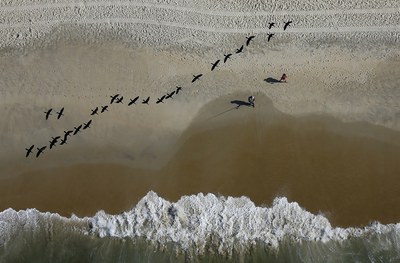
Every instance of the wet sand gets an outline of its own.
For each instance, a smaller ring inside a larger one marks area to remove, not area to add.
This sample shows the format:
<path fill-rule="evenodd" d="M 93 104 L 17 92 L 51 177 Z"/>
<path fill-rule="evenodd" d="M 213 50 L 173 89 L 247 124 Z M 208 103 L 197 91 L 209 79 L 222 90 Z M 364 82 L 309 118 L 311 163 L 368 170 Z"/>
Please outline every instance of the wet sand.
<path fill-rule="evenodd" d="M 316 213 L 323 212 L 336 226 L 361 226 L 375 220 L 385 223 L 399 222 L 400 214 L 400 182 L 398 184 L 400 147 L 400 132 L 365 123 L 344 123 L 328 116 L 313 116 L 294 118 L 277 111 L 267 97 L 258 95 L 256 108 L 242 106 L 237 110 L 230 100 L 246 100 L 245 94 L 231 94 L 211 102 L 204 107 L 178 142 L 178 150 L 172 159 L 161 169 L 156 171 L 115 164 L 83 164 L 28 172 L 16 177 L 0 180 L 0 211 L 7 208 L 22 209 L 34 207 L 42 211 L 58 212 L 63 215 L 75 214 L 80 216 L 91 215 L 102 209 L 110 213 L 118 213 L 133 207 L 148 191 L 153 190 L 165 198 L 175 201 L 183 195 L 212 192 L 227 196 L 248 196 L 258 205 L 270 205 L 275 196 L 285 196 L 298 203 L 310 212 Z"/>

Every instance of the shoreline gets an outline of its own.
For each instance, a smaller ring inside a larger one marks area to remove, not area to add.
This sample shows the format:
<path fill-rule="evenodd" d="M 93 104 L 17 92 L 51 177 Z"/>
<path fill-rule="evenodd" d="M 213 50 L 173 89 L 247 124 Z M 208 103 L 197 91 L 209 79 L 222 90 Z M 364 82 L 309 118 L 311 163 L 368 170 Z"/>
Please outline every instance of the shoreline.
<path fill-rule="evenodd" d="M 177 152 L 160 170 L 141 169 L 114 163 L 82 164 L 31 172 L 1 182 L 1 210 L 11 207 L 15 209 L 36 208 L 42 211 L 56 212 L 63 215 L 93 216 L 98 210 L 104 210 L 108 213 L 117 214 L 130 209 L 150 191 L 155 191 L 161 196 L 171 201 L 177 201 L 181 196 L 195 194 L 202 192 L 220 194 L 224 196 L 247 196 L 257 205 L 269 205 L 276 196 L 284 196 L 315 214 L 322 212 L 334 226 L 360 226 L 376 220 L 382 223 L 396 223 L 400 217 L 396 212 L 396 195 L 400 189 L 393 181 L 400 168 L 395 159 L 400 153 L 400 146 L 392 143 L 399 141 L 400 134 L 385 128 L 374 128 L 371 124 L 346 123 L 330 118 L 325 119 L 312 117 L 294 118 L 275 110 L 268 97 L 258 96 L 256 108 L 241 108 L 227 112 L 208 122 L 207 127 L 200 120 L 208 119 L 228 106 L 233 98 L 245 99 L 243 92 L 220 98 L 206 105 L 178 141 Z M 366 130 L 371 132 L 368 136 L 364 135 Z M 379 134 L 378 141 L 372 138 Z M 352 194 L 357 189 L 357 195 Z"/>

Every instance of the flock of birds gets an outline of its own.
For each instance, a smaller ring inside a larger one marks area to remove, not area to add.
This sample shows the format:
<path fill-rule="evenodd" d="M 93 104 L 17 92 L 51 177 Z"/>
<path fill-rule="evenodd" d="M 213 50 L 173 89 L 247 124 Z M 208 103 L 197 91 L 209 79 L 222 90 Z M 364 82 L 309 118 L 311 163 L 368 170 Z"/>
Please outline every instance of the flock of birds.
<path fill-rule="evenodd" d="M 92 123 L 92 118 L 87 122 L 79 125 L 70 130 L 64 131 L 64 135 L 62 136 L 51 137 L 48 145 L 37 148 L 36 157 L 37 159 L 47 148 L 51 149 L 58 145 L 62 145 L 67 144 L 68 137 L 76 135 L 80 132 L 89 128 Z M 162 96 L 156 100 L 155 104 L 164 103 L 164 100 L 171 99 L 174 95 L 178 95 L 183 88 L 177 85 L 175 90 Z M 109 105 L 104 105 L 91 110 L 91 116 L 98 115 L 100 110 L 100 114 L 108 111 Z M 124 97 L 119 94 L 111 95 L 110 105 L 114 103 L 117 104 L 123 104 Z M 252 36 L 246 37 L 246 43 L 237 49 L 236 48 L 235 55 L 243 52 L 245 46 L 248 46 L 255 37 L 253 34 Z M 26 148 L 26 157 L 29 157 L 33 152 L 35 145 L 32 145 L 28 148 Z M 141 98 L 137 96 L 131 99 L 127 105 L 130 106 L 134 105 Z M 214 63 L 211 63 L 211 72 L 220 64 L 221 59 L 217 59 Z M 204 74 L 193 75 L 191 83 L 198 81 Z M 57 119 L 60 119 L 64 114 L 64 107 L 57 112 L 56 110 Z M 230 58 L 234 54 L 230 53 L 228 54 L 224 54 L 223 63 L 226 63 Z M 47 121 L 52 114 L 53 109 L 50 109 L 45 112 L 45 118 Z M 149 105 L 150 100 L 150 96 L 143 99 L 141 103 Z M 292 22 L 293 21 L 286 21 L 283 28 L 285 31 Z M 267 40 L 269 42 L 274 34 L 270 33 L 269 32 Z M 269 29 L 275 26 L 275 23 L 271 22 L 273 23 L 269 23 Z"/>

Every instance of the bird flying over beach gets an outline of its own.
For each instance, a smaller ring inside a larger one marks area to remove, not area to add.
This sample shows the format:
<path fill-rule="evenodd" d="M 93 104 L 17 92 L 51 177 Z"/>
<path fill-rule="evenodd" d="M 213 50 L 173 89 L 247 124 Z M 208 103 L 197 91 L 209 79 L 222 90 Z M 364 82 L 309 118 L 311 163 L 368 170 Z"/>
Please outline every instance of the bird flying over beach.
<path fill-rule="evenodd" d="M 52 109 L 47 110 L 49 111 L 43 112 L 46 114 L 46 118 L 45 116 L 46 120 L 47 120 L 51 114 L 52 110 Z"/>
<path fill-rule="evenodd" d="M 243 47 L 243 45 L 238 49 L 236 49 L 236 54 L 243 52 L 244 45 Z"/>
<path fill-rule="evenodd" d="M 56 136 L 58 137 L 52 137 L 52 139 L 50 142 L 49 140 L 50 146 L 49 148 L 51 149 L 55 146 L 57 142 L 60 137 L 61 136 Z"/>
<path fill-rule="evenodd" d="M 124 97 L 123 96 L 121 97 L 116 100 L 116 103 L 124 103 L 122 102 Z"/>
<path fill-rule="evenodd" d="M 98 108 L 97 106 L 94 110 L 90 110 L 92 111 L 91 115 L 99 114 L 98 113 Z"/>
<path fill-rule="evenodd" d="M 112 104 L 117 98 L 120 94 L 115 94 L 117 95 L 110 96 L 111 98 L 110 104 Z"/>
<path fill-rule="evenodd" d="M 88 127 L 89 129 L 92 122 L 92 120 L 89 120 L 88 123 L 84 123 L 83 130 L 87 129 Z"/>
<path fill-rule="evenodd" d="M 69 131 L 64 131 L 64 138 L 70 135 L 72 135 L 70 134 L 74 131 L 72 130 L 67 130 Z"/>
<path fill-rule="evenodd" d="M 292 22 L 293 21 L 288 21 L 286 22 L 285 23 L 285 24 L 283 28 L 285 31 L 288 27 Z"/>
<path fill-rule="evenodd" d="M 275 23 L 274 22 L 270 22 L 269 25 L 270 26 L 267 28 L 271 29 L 274 25 L 275 27 Z"/>
<path fill-rule="evenodd" d="M 68 144 L 67 143 L 67 137 L 64 137 L 64 139 L 62 139 L 60 145 Z"/>
<path fill-rule="evenodd" d="M 102 107 L 101 112 L 101 113 L 105 113 L 103 112 L 108 111 L 108 105 L 104 106 L 100 106 Z"/>
<path fill-rule="evenodd" d="M 55 112 L 58 114 L 57 119 L 60 119 L 62 115 L 63 116 L 64 116 L 63 111 L 64 113 L 64 107 L 59 111 L 61 112 Z"/>
<path fill-rule="evenodd" d="M 150 97 L 148 97 L 148 98 L 143 100 L 142 103 L 143 104 L 149 104 Z"/>
<path fill-rule="evenodd" d="M 160 98 L 158 98 L 156 104 L 163 103 L 163 101 L 166 96 L 164 95 Z"/>
<path fill-rule="evenodd" d="M 272 33 L 267 34 L 268 36 L 268 41 L 267 39 L 268 43 L 274 34 Z"/>
<path fill-rule="evenodd" d="M 46 146 L 39 148 L 36 149 L 38 150 L 36 156 L 37 159 L 43 151 L 48 147 Z"/>
<path fill-rule="evenodd" d="M 176 87 L 176 94 L 180 93 L 179 92 L 182 88 L 183 87 L 177 86 Z"/>
<path fill-rule="evenodd" d="M 211 71 L 213 71 L 217 66 L 220 61 L 219 58 L 216 62 L 212 63 L 210 64 L 212 64 Z"/>
<path fill-rule="evenodd" d="M 27 154 L 26 152 L 26 157 L 27 157 L 31 154 L 34 147 L 34 145 L 33 145 L 28 148 L 26 148 Z"/>
<path fill-rule="evenodd" d="M 130 101 L 128 105 L 129 106 L 133 105 L 131 104 L 136 104 L 136 102 L 139 98 L 139 96 L 135 97 L 134 99 L 130 99 Z"/>
<path fill-rule="evenodd" d="M 175 91 L 170 92 L 172 93 L 167 93 L 167 97 L 166 95 L 165 99 L 173 98 L 172 97 L 175 93 Z"/>
<path fill-rule="evenodd" d="M 200 75 L 193 75 L 192 83 L 199 79 L 203 74 L 198 74 Z"/>
<path fill-rule="evenodd" d="M 77 126 L 79 127 L 74 127 L 74 130 L 73 135 L 76 135 L 79 131 L 80 133 L 80 129 L 82 128 L 82 125 Z"/>
<path fill-rule="evenodd" d="M 255 36 L 249 36 L 251 37 L 246 37 L 247 41 L 246 39 L 246 45 L 247 47 Z"/>
<path fill-rule="evenodd" d="M 231 54 L 225 54 L 227 55 L 223 55 L 225 56 L 224 59 L 224 63 L 226 63 L 228 59 L 233 55 Z"/>

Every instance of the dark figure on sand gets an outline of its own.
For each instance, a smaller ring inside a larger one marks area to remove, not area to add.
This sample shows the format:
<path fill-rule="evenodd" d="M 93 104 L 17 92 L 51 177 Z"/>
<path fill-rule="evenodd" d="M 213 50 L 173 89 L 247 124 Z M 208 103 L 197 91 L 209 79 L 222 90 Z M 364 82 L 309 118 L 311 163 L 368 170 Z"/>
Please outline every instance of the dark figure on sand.
<path fill-rule="evenodd" d="M 285 31 L 288 27 L 292 22 L 293 21 L 287 21 L 289 22 L 285 22 L 285 24 L 283 28 Z"/>
<path fill-rule="evenodd" d="M 254 96 L 250 96 L 248 99 L 248 101 L 252 107 L 255 107 L 255 97 Z"/>
<path fill-rule="evenodd" d="M 31 154 L 34 147 L 34 146 L 33 144 L 30 148 L 26 148 L 27 154 L 26 152 L 26 157 L 27 157 Z"/>
<path fill-rule="evenodd" d="M 57 119 L 60 119 L 62 115 L 63 116 L 64 116 L 63 111 L 64 113 L 64 107 L 59 111 L 61 112 L 55 112 L 58 114 Z"/>
<path fill-rule="evenodd" d="M 286 84 L 287 80 L 287 75 L 285 73 L 281 76 L 280 81 L 281 82 L 285 82 Z"/>
<path fill-rule="evenodd" d="M 246 39 L 246 45 L 247 47 L 255 36 L 249 36 L 251 37 L 246 37 L 247 41 Z"/>

